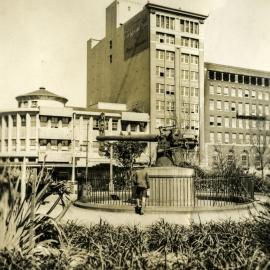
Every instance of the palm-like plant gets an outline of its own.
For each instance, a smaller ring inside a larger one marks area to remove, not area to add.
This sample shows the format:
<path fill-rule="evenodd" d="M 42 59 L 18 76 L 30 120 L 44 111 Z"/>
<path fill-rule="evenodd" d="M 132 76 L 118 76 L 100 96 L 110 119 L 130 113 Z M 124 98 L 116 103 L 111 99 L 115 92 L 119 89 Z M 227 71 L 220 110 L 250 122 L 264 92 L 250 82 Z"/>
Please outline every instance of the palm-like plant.
<path fill-rule="evenodd" d="M 5 168 L 0 176 L 0 184 L 1 188 L 0 193 L 0 250 L 15 250 L 20 252 L 23 254 L 28 254 L 37 244 L 41 245 L 55 243 L 61 244 L 65 236 L 61 228 L 56 221 L 62 216 L 62 212 L 55 218 L 50 217 L 49 215 L 57 205 L 53 204 L 49 210 L 44 214 L 38 213 L 38 210 L 46 197 L 50 196 L 49 189 L 54 182 L 49 173 L 43 167 L 39 174 L 29 173 L 27 181 L 28 193 L 23 200 L 20 195 L 20 175 L 16 175 L 13 168 Z M 47 232 L 42 230 L 49 227 L 54 230 L 54 239 L 48 239 L 48 237 L 41 237 Z M 67 206 L 63 211 L 66 211 Z M 59 197 L 63 195 L 62 192 Z"/>

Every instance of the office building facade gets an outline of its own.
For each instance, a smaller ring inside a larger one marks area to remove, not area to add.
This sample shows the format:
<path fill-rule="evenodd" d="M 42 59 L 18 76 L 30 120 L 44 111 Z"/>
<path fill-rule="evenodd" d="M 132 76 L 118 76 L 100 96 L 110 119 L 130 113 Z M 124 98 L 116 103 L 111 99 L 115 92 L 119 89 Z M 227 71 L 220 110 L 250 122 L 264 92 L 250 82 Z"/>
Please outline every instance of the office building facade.
<path fill-rule="evenodd" d="M 269 148 L 270 140 L 270 135 L 269 131 L 270 123 L 270 117 L 269 113 L 270 103 L 270 72 L 249 69 L 209 63 L 205 63 L 205 136 L 206 162 L 210 167 L 216 161 L 217 155 L 216 149 L 221 148 L 225 155 L 235 155 L 241 166 L 254 169 L 259 170 L 261 165 L 260 158 L 256 153 L 255 149 L 259 147 Z M 267 149 L 264 151 L 265 159 L 269 159 L 269 153 Z M 269 170 L 269 163 L 265 168 Z"/>

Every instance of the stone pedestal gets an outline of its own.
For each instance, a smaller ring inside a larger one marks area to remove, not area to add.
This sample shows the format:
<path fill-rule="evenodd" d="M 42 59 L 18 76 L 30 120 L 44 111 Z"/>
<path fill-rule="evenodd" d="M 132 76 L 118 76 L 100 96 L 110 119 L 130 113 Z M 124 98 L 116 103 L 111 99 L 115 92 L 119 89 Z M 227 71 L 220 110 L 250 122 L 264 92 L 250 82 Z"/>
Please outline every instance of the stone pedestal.
<path fill-rule="evenodd" d="M 179 207 L 190 207 L 194 206 L 194 180 L 193 176 L 194 174 L 194 170 L 189 168 L 173 167 L 152 167 L 146 169 L 149 177 L 150 189 L 150 196 L 148 200 L 148 205 L 157 206 L 163 206 L 172 207 L 170 206 Z"/>

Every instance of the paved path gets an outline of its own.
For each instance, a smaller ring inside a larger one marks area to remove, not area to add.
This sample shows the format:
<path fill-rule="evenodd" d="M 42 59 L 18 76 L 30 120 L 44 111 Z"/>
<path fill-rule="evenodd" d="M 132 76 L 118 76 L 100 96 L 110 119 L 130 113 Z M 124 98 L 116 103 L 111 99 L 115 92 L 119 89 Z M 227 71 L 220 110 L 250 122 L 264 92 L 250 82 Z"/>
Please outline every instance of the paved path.
<path fill-rule="evenodd" d="M 97 210 L 85 209 L 81 208 L 71 205 L 62 220 L 64 223 L 68 220 L 72 220 L 85 225 L 92 223 L 98 223 L 101 219 L 110 223 L 114 225 L 138 225 L 145 226 L 150 225 L 158 220 L 163 219 L 168 222 L 186 225 L 190 224 L 192 222 L 199 222 L 220 221 L 225 219 L 229 219 L 237 221 L 243 220 L 246 218 L 252 218 L 252 215 L 256 215 L 259 211 L 263 209 L 261 205 L 256 201 L 250 209 L 229 210 L 225 211 L 210 211 L 198 213 L 194 212 L 188 213 L 146 213 L 145 215 L 141 216 L 132 212 L 109 212 Z M 56 209 L 51 215 L 55 216 L 60 212 L 62 208 L 59 204 Z M 47 211 L 51 202 L 41 207 L 41 212 Z M 265 197 L 261 197 L 260 200 L 265 200 Z M 51 198 L 52 202 L 55 198 Z"/>

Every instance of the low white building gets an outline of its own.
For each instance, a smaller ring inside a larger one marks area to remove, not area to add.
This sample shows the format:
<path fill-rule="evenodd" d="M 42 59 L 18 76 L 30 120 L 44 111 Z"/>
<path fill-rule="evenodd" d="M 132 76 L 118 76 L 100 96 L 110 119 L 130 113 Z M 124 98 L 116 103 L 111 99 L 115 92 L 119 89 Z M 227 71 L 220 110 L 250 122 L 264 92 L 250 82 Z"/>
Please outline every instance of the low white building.
<path fill-rule="evenodd" d="M 40 167 L 45 160 L 47 166 L 52 167 L 60 172 L 70 172 L 68 177 L 71 177 L 72 166 L 82 170 L 87 166 L 90 168 L 100 164 L 111 162 L 99 152 L 99 142 L 95 139 L 99 132 L 99 121 L 102 111 L 105 115 L 105 135 L 119 135 L 120 133 L 143 134 L 149 134 L 149 115 L 145 113 L 128 112 L 125 104 L 101 103 L 96 104 L 88 108 L 79 108 L 65 106 L 68 100 L 53 93 L 48 91 L 44 88 L 40 88 L 39 90 L 16 97 L 18 104 L 18 108 L 0 111 L 0 166 L 4 166 L 8 163 L 14 165 L 20 165 L 24 159 L 28 166 L 36 167 Z M 148 162 L 149 157 L 147 148 L 141 158 L 141 162 Z"/>

